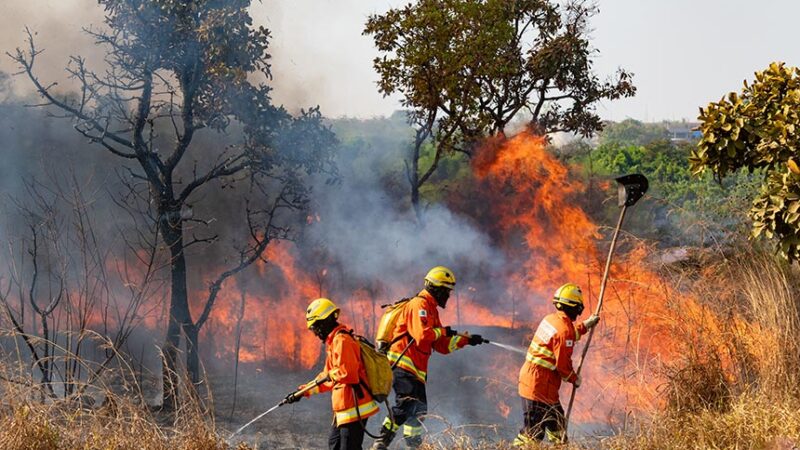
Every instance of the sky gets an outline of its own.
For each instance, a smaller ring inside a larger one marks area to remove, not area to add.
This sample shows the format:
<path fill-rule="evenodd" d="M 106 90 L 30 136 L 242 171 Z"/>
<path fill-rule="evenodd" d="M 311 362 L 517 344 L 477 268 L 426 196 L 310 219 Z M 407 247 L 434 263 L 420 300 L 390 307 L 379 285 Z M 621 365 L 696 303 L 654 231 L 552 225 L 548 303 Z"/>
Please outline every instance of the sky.
<path fill-rule="evenodd" d="M 755 71 L 764 69 L 772 61 L 784 61 L 791 65 L 800 65 L 800 49 L 794 35 L 796 17 L 800 16 L 800 3 L 795 0 L 660 0 L 597 0 L 601 11 L 592 21 L 593 44 L 600 52 L 595 64 L 596 73 L 602 77 L 613 74 L 619 66 L 632 71 L 638 91 L 634 98 L 602 103 L 597 109 L 602 118 L 617 121 L 631 118 L 647 121 L 694 119 L 700 106 L 719 99 L 727 92 L 740 89 L 745 79 L 752 79 Z M 377 54 L 370 37 L 360 35 L 367 16 L 408 3 L 395 0 L 265 0 L 253 3 L 252 12 L 255 23 L 269 28 L 273 35 L 271 50 L 273 58 L 275 101 L 291 109 L 319 105 L 326 116 L 366 118 L 390 114 L 400 106 L 397 98 L 384 98 L 377 90 L 372 60 Z M 0 17 L 0 50 L 5 53 L 24 43 L 23 27 L 27 25 L 35 32 L 37 41 L 47 51 L 39 57 L 40 69 L 45 78 L 63 82 L 63 68 L 70 54 L 84 54 L 92 61 L 98 61 L 102 53 L 81 31 L 81 27 L 102 24 L 102 11 L 94 0 L 2 0 L 3 5 Z M 0 61 L 0 71 L 15 72 L 15 65 L 4 54 Z M 23 94 L 29 87 L 21 80 L 16 80 L 15 89 Z"/>

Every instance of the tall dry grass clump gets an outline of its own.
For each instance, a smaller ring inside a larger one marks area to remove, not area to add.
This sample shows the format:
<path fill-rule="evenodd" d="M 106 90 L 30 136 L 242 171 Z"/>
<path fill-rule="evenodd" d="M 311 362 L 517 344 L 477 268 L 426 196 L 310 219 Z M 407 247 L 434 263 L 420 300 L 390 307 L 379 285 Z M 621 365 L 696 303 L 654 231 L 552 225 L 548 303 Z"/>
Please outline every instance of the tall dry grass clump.
<path fill-rule="evenodd" d="M 748 312 L 751 318 L 748 334 L 752 339 L 751 345 L 759 363 L 758 389 L 763 392 L 798 397 L 800 393 L 800 329 L 800 298 L 798 291 L 800 280 L 796 268 L 789 267 L 766 256 L 761 255 L 754 260 L 743 264 L 741 270 L 743 295 L 747 302 Z"/>
<path fill-rule="evenodd" d="M 224 450 L 233 449 L 246 450 L 248 446 L 230 447 L 216 432 L 213 417 L 195 401 L 188 401 L 177 410 L 168 414 L 159 413 L 146 406 L 140 395 L 129 389 L 126 393 L 117 393 L 108 388 L 90 387 L 86 390 L 89 394 L 64 398 L 55 398 L 44 395 L 45 391 L 30 380 L 3 375 L 0 384 L 2 403 L 0 407 L 0 448 L 6 450 L 108 450 L 112 449 L 183 450 Z M 100 404 L 95 405 L 94 398 L 101 398 Z"/>
<path fill-rule="evenodd" d="M 798 269 L 756 249 L 737 256 L 736 261 L 727 261 L 705 271 L 695 285 L 694 293 L 702 304 L 701 313 L 676 309 L 675 332 L 684 338 L 683 359 L 665 368 L 665 407 L 650 418 L 639 422 L 629 431 L 597 443 L 600 447 L 618 449 L 800 449 L 800 295 L 800 274 Z"/>

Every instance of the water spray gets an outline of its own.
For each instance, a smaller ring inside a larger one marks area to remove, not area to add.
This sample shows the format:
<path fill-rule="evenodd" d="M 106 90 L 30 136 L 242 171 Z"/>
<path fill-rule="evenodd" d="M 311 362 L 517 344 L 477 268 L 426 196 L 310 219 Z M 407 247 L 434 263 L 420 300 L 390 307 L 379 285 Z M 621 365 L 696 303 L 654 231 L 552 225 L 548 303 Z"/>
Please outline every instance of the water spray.
<path fill-rule="evenodd" d="M 299 398 L 304 394 L 309 391 L 330 380 L 326 377 L 323 379 L 319 379 L 309 383 L 303 388 L 290 394 L 284 399 L 282 401 L 266 411 L 262 413 L 238 429 L 227 438 L 228 444 L 237 435 L 242 431 L 257 421 L 284 405 L 290 402 L 290 398 L 294 397 L 295 399 Z"/>
<path fill-rule="evenodd" d="M 520 354 L 524 354 L 523 355 L 527 353 L 525 349 L 520 348 L 513 346 L 492 341 L 485 340 L 484 344 L 485 343 L 501 348 L 508 351 Z"/>
<path fill-rule="evenodd" d="M 521 348 L 509 345 L 496 342 L 483 338 L 481 344 L 489 344 L 503 349 L 509 351 L 516 353 L 523 354 L 527 354 L 526 350 Z M 465 334 L 459 334 L 459 336 L 469 339 L 471 335 Z"/>
<path fill-rule="evenodd" d="M 278 404 L 267 410 L 256 417 L 238 429 L 228 438 L 229 441 L 235 436 L 255 422 L 277 409 L 285 403 L 285 401 L 283 401 Z"/>

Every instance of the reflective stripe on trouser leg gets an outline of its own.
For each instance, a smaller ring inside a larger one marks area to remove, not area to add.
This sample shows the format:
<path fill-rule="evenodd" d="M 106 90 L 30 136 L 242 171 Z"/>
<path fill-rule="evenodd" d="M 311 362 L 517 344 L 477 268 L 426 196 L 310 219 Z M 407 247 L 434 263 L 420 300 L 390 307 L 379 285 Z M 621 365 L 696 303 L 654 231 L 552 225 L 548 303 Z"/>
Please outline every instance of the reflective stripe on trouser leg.
<path fill-rule="evenodd" d="M 424 430 L 422 426 L 415 426 L 407 425 L 407 424 L 403 426 L 403 433 L 404 437 L 413 437 L 422 435 Z"/>
<path fill-rule="evenodd" d="M 414 449 L 422 445 L 423 436 L 424 429 L 419 417 L 411 417 L 403 426 L 404 441 L 409 449 Z"/>
<path fill-rule="evenodd" d="M 516 447 L 522 447 L 533 444 L 533 443 L 538 442 L 537 441 L 522 433 L 521 433 L 516 436 L 516 437 L 513 442 L 512 445 Z"/>
<path fill-rule="evenodd" d="M 382 427 L 392 432 L 396 432 L 399 428 L 399 425 L 393 423 L 389 417 L 386 417 L 382 424 Z"/>
<path fill-rule="evenodd" d="M 556 430 L 555 432 L 548 427 L 546 428 L 545 429 L 545 433 L 546 437 L 549 441 L 554 443 L 558 443 L 562 442 L 563 432 Z"/>

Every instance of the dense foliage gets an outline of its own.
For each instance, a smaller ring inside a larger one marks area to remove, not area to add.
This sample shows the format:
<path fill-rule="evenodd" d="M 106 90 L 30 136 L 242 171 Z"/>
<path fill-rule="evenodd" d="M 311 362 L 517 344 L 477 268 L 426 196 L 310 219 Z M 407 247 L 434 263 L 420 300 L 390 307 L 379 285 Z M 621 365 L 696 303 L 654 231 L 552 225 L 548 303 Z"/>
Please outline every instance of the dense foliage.
<path fill-rule="evenodd" d="M 411 189 L 411 201 L 419 214 L 419 189 L 430 179 L 443 159 L 458 152 L 468 154 L 486 137 L 504 133 L 509 123 L 524 116 L 528 125 L 539 133 L 572 132 L 588 137 L 602 128 L 602 121 L 595 111 L 598 102 L 632 96 L 635 92 L 630 73 L 622 69 L 605 81 L 594 72 L 593 62 L 598 51 L 591 46 L 589 20 L 598 12 L 593 2 L 582 0 L 562 4 L 549 0 L 422 0 L 369 18 L 364 33 L 372 36 L 381 55 L 373 60 L 380 79 L 378 89 L 385 95 L 400 94 L 403 107 L 407 109 L 416 134 L 406 170 Z M 423 161 L 424 145 L 432 145 L 434 152 L 430 162 Z"/>
<path fill-rule="evenodd" d="M 744 212 L 756 189 L 757 176 L 739 170 L 721 183 L 709 176 L 693 177 L 687 159 L 695 144 L 691 142 L 681 141 L 674 142 L 667 139 L 667 127 L 662 124 L 646 124 L 631 119 L 622 122 L 609 124 L 599 137 L 597 147 L 586 144 L 570 144 L 564 154 L 566 161 L 591 182 L 622 174 L 637 172 L 644 174 L 650 181 L 649 197 L 654 201 L 644 202 L 638 207 L 646 211 L 630 218 L 635 233 L 652 238 L 657 238 L 665 244 L 697 244 L 727 237 L 731 231 L 736 231 L 746 219 Z M 612 220 L 614 213 L 613 204 L 608 207 L 594 208 L 595 213 L 607 216 L 607 220 Z M 591 210 L 593 201 L 587 205 Z"/>
<path fill-rule="evenodd" d="M 765 177 L 758 196 L 753 203 L 749 213 L 752 220 L 752 236 L 776 237 L 778 252 L 791 261 L 800 259 L 800 169 L 797 165 L 797 153 L 800 149 L 800 69 L 788 67 L 781 63 L 772 63 L 766 70 L 756 73 L 755 81 L 745 85 L 740 93 L 732 92 L 717 102 L 710 103 L 700 114 L 702 138 L 690 161 L 694 173 L 710 172 L 720 179 L 742 168 L 749 170 L 763 170 Z"/>

